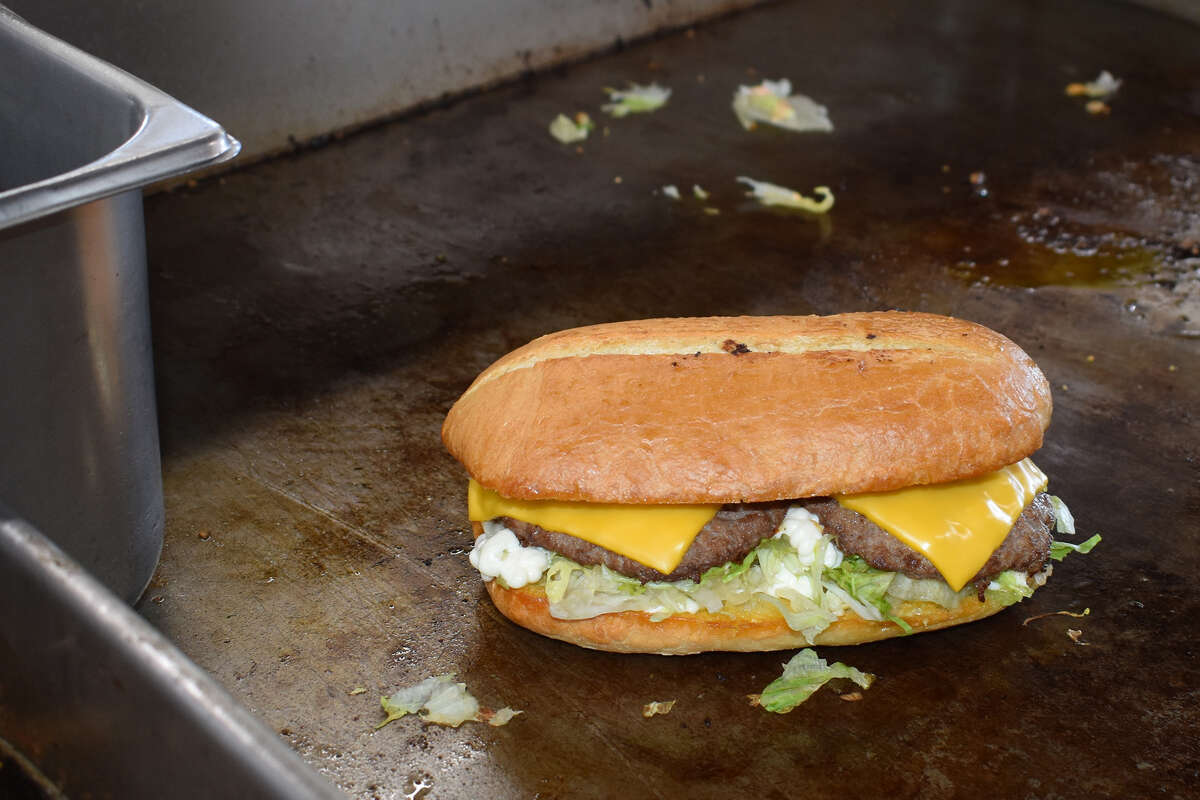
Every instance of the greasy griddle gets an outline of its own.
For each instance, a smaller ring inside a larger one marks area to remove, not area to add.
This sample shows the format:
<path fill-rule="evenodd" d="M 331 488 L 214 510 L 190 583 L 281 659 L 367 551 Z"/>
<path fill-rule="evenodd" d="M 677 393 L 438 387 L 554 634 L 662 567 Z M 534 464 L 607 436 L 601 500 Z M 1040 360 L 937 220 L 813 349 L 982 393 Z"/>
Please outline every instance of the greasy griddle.
<path fill-rule="evenodd" d="M 148 201 L 147 218 L 168 518 L 166 551 L 141 611 L 330 778 L 356 797 L 399 797 L 425 784 L 426 797 L 1001 797 L 1188 796 L 1198 778 L 1196 641 L 1200 564 L 1198 284 L 1200 204 L 1200 28 L 1133 7 L 1100 2 L 879 2 L 778 4 L 616 51 Z M 820 652 L 879 676 L 857 702 L 827 688 L 789 715 L 775 716 L 748 705 L 792 653 L 666 657 L 598 654 L 517 629 L 493 610 L 466 558 L 465 475 L 439 443 L 441 417 L 478 371 L 506 351 L 552 329 L 602 321 L 664 315 L 816 313 L 884 308 L 914 309 L 969 317 L 1011 336 L 1039 361 L 1055 389 L 1055 418 L 1037 461 L 1075 512 L 1082 532 L 1106 537 L 1093 555 L 1068 559 L 1037 597 L 981 623 L 906 639 Z M 448 729 L 403 719 L 375 733 L 379 695 L 440 672 L 455 672 L 485 704 L 524 710 L 509 726 Z M 728 106 L 735 87 L 782 76 L 830 108 L 833 135 L 740 130 Z M 740 174 L 797 188 L 830 185 L 838 203 L 823 219 L 757 208 L 734 181 Z M 614 121 L 598 113 L 602 87 L 655 80 L 674 89 L 667 108 Z M 1062 89 L 1104 69 L 1125 80 L 1108 116 L 1092 116 Z M 579 149 L 552 141 L 545 128 L 556 113 L 589 110 L 601 126 Z M 642 718 L 645 702 L 677 699 L 670 715 Z M 705 204 L 688 196 L 694 183 L 713 193 Z M 1088 617 L 1026 618 L 1088 608 Z M 666 183 L 684 190 L 678 203 L 660 193 Z"/>

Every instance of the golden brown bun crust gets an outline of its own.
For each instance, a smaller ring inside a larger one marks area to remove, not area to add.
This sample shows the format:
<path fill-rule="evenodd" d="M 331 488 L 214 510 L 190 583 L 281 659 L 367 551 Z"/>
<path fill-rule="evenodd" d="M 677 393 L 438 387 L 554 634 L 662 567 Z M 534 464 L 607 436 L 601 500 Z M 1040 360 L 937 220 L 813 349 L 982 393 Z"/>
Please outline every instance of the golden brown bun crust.
<path fill-rule="evenodd" d="M 930 314 L 881 312 L 829 316 L 660 319 L 589 326 L 546 335 L 507 355 L 485 370 L 451 409 L 443 427 L 443 441 L 477 481 L 507 497 L 627 503 L 680 503 L 758 501 L 883 490 L 976 476 L 1020 460 L 1039 448 L 1052 411 L 1048 382 L 1032 360 L 1008 338 L 977 324 Z"/>
<path fill-rule="evenodd" d="M 711 651 L 763 651 L 789 649 L 811 645 L 851 645 L 899 636 L 904 632 L 894 623 L 867 621 L 849 612 L 809 642 L 802 634 L 789 628 L 780 614 L 767 603 L 730 613 L 712 614 L 705 612 L 672 616 L 660 622 L 652 622 L 648 613 L 631 611 L 605 614 L 585 620 L 561 620 L 550 616 L 545 592 L 536 583 L 516 590 L 505 588 L 493 580 L 485 584 L 497 609 L 517 624 L 546 636 L 588 648 L 616 652 L 680 655 Z M 894 611 L 917 632 L 934 630 L 980 619 L 1000 611 L 1004 607 L 993 600 L 982 602 L 969 597 L 956 612 L 932 603 L 903 603 Z"/>

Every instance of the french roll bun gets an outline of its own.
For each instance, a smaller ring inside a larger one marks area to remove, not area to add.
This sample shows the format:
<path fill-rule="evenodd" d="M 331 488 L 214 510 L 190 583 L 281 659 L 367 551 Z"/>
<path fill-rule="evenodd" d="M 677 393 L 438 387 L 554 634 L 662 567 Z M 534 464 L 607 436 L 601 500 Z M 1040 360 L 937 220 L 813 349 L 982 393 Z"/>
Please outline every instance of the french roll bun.
<path fill-rule="evenodd" d="M 1052 411 L 1049 384 L 1032 360 L 1009 339 L 978 324 L 932 314 L 881 312 L 826 316 L 662 319 L 594 325 L 546 335 L 505 356 L 481 373 L 450 411 L 443 428 L 444 444 L 478 482 L 510 498 L 625 503 L 755 502 L 824 495 L 880 491 L 972 477 L 1018 461 L 1039 448 Z"/>

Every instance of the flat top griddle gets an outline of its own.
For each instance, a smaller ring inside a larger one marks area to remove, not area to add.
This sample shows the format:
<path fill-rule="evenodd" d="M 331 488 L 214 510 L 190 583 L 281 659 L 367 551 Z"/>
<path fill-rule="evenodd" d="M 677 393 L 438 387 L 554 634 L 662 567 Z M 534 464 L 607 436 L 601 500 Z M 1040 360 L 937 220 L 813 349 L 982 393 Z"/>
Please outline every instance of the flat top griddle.
<path fill-rule="evenodd" d="M 1079 2 L 780 4 L 699 26 L 419 113 L 147 202 L 147 221 L 168 521 L 166 551 L 140 611 L 352 797 L 457 797 L 729 797 L 1188 796 L 1198 778 L 1196 619 L 1200 609 L 1200 432 L 1200 28 L 1123 4 Z M 1076 514 L 1082 536 L 1101 531 L 1105 540 L 1090 556 L 1068 558 L 1037 597 L 983 622 L 906 639 L 820 652 L 879 676 L 857 703 L 826 689 L 788 715 L 771 715 L 748 704 L 792 653 L 666 657 L 598 654 L 517 629 L 494 611 L 466 557 L 465 476 L 438 440 L 443 413 L 481 369 L 507 351 L 549 330 L 601 321 L 667 315 L 823 313 L 884 308 L 923 310 L 971 318 L 1009 335 L 1037 359 L 1055 388 L 1055 417 L 1038 462 Z M 524 710 L 509 726 L 448 729 L 404 719 L 375 732 L 380 694 L 451 671 L 485 704 Z M 738 85 L 784 77 L 829 108 L 833 134 L 740 129 L 728 105 Z M 837 205 L 821 219 L 760 208 L 743 196 L 740 174 L 802 190 L 831 186 Z M 672 87 L 669 105 L 654 114 L 612 120 L 599 113 L 604 88 L 632 81 Z M 1063 87 L 1107 69 L 1124 81 L 1108 115 L 1091 115 Z M 545 130 L 555 114 L 588 110 L 601 126 L 580 146 L 558 144 Z M 645 702 L 677 699 L 670 715 L 642 718 Z M 688 196 L 693 183 L 712 193 L 706 202 Z"/>

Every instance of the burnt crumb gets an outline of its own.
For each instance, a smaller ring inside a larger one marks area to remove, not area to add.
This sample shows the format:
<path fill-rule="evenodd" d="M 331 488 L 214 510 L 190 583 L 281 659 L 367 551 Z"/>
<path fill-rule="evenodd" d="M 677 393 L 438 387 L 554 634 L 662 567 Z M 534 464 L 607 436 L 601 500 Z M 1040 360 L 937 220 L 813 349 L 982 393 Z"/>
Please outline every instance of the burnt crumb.
<path fill-rule="evenodd" d="M 671 366 L 676 367 L 678 367 L 678 362 L 676 361 L 672 361 L 671 364 Z"/>
<path fill-rule="evenodd" d="M 743 343 L 739 343 L 732 339 L 726 339 L 722 345 L 722 349 L 726 352 L 736 356 L 751 352 L 749 348 Z"/>
<path fill-rule="evenodd" d="M 694 355 L 693 357 L 699 358 L 701 356 L 701 352 L 699 351 L 697 351 Z"/>
<path fill-rule="evenodd" d="M 1174 254 L 1178 257 L 1184 258 L 1200 256 L 1200 240 L 1188 238 L 1175 245 L 1174 250 Z"/>
<path fill-rule="evenodd" d="M 873 339 L 877 338 L 877 335 L 873 333 L 867 333 L 866 336 L 867 339 Z"/>

